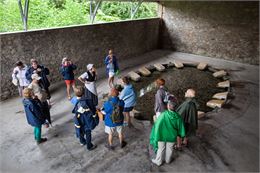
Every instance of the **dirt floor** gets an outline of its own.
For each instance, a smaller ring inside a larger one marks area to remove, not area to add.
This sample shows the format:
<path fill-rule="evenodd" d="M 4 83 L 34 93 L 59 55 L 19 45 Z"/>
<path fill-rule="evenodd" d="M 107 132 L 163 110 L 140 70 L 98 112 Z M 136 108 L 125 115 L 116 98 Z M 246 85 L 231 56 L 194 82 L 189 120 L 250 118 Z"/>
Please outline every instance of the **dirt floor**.
<path fill-rule="evenodd" d="M 165 79 L 166 83 L 166 87 L 170 93 L 175 95 L 177 98 L 180 105 L 185 99 L 184 94 L 188 88 L 193 88 L 197 93 L 196 99 L 199 105 L 199 110 L 205 112 L 213 111 L 213 110 L 205 105 L 212 97 L 215 93 L 227 91 L 225 89 L 217 88 L 217 83 L 218 83 L 224 80 L 213 77 L 212 72 L 206 71 L 201 71 L 193 67 L 186 67 L 182 69 L 177 69 L 172 67 L 163 72 L 154 71 L 151 76 L 147 77 L 143 77 L 140 82 L 132 82 L 137 92 L 138 98 L 137 103 L 135 109 L 141 112 L 138 117 L 138 119 L 147 120 L 151 120 L 152 115 L 154 115 L 154 96 L 157 90 L 156 86 L 154 81 L 159 78 Z"/>
<path fill-rule="evenodd" d="M 173 52 L 164 50 L 156 50 L 146 54 L 136 57 L 126 62 L 120 62 L 121 72 L 122 76 L 133 70 L 156 63 L 167 63 L 177 59 L 184 62 L 205 62 L 212 66 L 222 69 L 226 69 L 230 75 L 231 84 L 232 86 L 227 103 L 222 109 L 208 112 L 203 120 L 199 120 L 199 129 L 200 137 L 195 137 L 190 140 L 190 146 L 182 151 L 174 152 L 173 162 L 164 165 L 160 167 L 153 165 L 150 160 L 154 154 L 152 150 L 149 146 L 149 135 L 152 126 L 149 121 L 134 120 L 134 124 L 135 128 L 131 129 L 127 128 L 124 129 L 127 146 L 123 149 L 119 148 L 117 139 L 114 140 L 116 147 L 115 151 L 110 151 L 104 146 L 107 142 L 107 136 L 104 132 L 104 127 L 103 122 L 92 132 L 93 142 L 99 146 L 94 150 L 89 153 L 84 146 L 80 146 L 78 141 L 75 136 L 71 103 L 67 100 L 64 83 L 55 85 L 51 88 L 53 105 L 51 110 L 51 114 L 53 121 L 53 127 L 48 129 L 44 128 L 42 130 L 43 137 L 47 137 L 48 141 L 40 146 L 36 145 L 33 136 L 33 128 L 27 124 L 20 97 L 11 99 L 0 103 L 1 112 L 0 121 L 1 132 L 0 130 L 0 172 L 3 173 L 23 172 L 27 173 L 34 172 L 46 172 L 50 173 L 55 172 L 113 172 L 234 172 L 259 172 L 259 67 L 228 61 L 177 52 Z M 107 80 L 103 78 L 105 75 L 105 68 L 98 69 L 99 79 L 97 83 L 99 97 L 108 92 Z M 208 74 L 203 72 L 205 83 L 197 83 L 200 96 L 205 87 L 211 84 L 214 85 L 217 81 L 207 84 Z M 177 85 L 177 82 L 167 79 L 168 85 Z M 181 70 L 174 70 L 173 74 L 176 72 L 180 74 L 186 71 L 186 67 Z M 190 81 L 187 77 L 183 77 L 183 81 L 188 85 Z M 187 75 L 193 75 L 192 71 L 187 69 Z M 183 96 L 183 91 L 177 92 L 173 93 Z M 200 77 L 196 79 L 199 81 Z"/>

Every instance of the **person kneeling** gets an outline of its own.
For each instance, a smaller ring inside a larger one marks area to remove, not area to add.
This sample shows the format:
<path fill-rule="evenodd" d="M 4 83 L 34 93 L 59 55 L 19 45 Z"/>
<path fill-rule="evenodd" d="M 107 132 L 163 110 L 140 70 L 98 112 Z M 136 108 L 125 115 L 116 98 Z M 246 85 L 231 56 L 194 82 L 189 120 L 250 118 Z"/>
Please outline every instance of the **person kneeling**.
<path fill-rule="evenodd" d="M 105 120 L 105 131 L 108 135 L 108 141 L 109 145 L 108 146 L 107 145 L 108 149 L 112 150 L 114 149 L 113 142 L 113 135 L 116 130 L 119 136 L 120 144 L 121 149 L 122 148 L 125 147 L 127 143 L 123 140 L 123 127 L 124 117 L 123 112 L 124 106 L 124 102 L 118 98 L 119 92 L 114 88 L 112 88 L 110 94 L 110 98 L 109 96 L 108 101 L 105 102 L 101 111 L 102 114 L 105 115 L 104 122 Z"/>
<path fill-rule="evenodd" d="M 168 101 L 167 105 L 167 109 L 169 109 L 161 113 L 161 114 L 154 124 L 150 136 L 150 143 L 153 147 L 156 153 L 156 158 L 151 161 L 158 166 L 159 166 L 163 163 L 164 159 L 166 163 L 170 163 L 172 159 L 172 155 L 174 144 L 176 141 L 177 136 L 185 137 L 185 132 L 184 125 L 182 119 L 180 115 L 174 111 L 176 104 L 175 102 Z"/>
<path fill-rule="evenodd" d="M 97 115 L 96 114 L 96 109 L 91 100 L 86 98 L 82 97 L 84 94 L 84 88 L 80 86 L 81 87 L 75 87 L 74 91 L 76 96 L 78 97 L 78 100 L 72 112 L 73 113 L 75 113 L 74 120 L 76 130 L 76 134 L 80 141 L 81 145 L 86 145 L 88 150 L 92 150 L 96 148 L 98 146 L 93 144 L 92 144 L 91 140 L 92 140 L 91 136 L 91 132 L 99 123 L 99 119 Z"/>

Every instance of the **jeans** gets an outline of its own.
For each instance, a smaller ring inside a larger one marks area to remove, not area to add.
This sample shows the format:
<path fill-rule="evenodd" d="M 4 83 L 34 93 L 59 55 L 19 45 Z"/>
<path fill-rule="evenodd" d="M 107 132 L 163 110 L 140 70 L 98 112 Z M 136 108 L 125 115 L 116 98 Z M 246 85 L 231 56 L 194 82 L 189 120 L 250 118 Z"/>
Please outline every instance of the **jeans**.
<path fill-rule="evenodd" d="M 83 132 L 79 137 L 79 139 L 81 144 L 86 144 L 87 149 L 91 149 L 93 146 L 92 142 L 91 141 L 91 130 L 84 130 L 84 134 Z"/>
<path fill-rule="evenodd" d="M 39 127 L 34 127 L 34 136 L 36 141 L 40 141 L 41 139 L 41 126 Z"/>

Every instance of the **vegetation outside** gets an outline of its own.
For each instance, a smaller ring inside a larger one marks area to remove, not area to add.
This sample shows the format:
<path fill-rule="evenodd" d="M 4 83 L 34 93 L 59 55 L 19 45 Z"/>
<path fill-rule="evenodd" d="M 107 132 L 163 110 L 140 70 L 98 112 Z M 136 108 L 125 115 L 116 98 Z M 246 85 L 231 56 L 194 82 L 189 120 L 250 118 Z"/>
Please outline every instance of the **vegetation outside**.
<path fill-rule="evenodd" d="M 28 30 L 35 29 L 47 28 L 67 26 L 71 25 L 90 24 L 90 18 L 89 14 L 90 8 L 90 1 L 82 0 L 31 0 L 29 5 L 28 24 Z M 0 32 L 23 31 L 23 26 L 18 4 L 17 0 L 0 0 Z M 123 20 L 130 19 L 131 13 L 131 2 L 121 2 L 103 1 L 98 11 L 95 19 L 95 23 L 98 23 Z M 142 3 L 137 12 L 134 18 L 148 18 L 157 16 L 157 3 Z M 24 0 L 22 2 L 24 5 Z"/>

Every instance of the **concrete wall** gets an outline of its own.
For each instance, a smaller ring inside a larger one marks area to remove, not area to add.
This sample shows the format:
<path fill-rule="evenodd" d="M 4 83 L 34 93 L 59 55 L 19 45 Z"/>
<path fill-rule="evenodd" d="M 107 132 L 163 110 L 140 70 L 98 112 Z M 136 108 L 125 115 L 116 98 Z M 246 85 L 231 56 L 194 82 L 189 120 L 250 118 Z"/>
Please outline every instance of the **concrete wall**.
<path fill-rule="evenodd" d="M 68 56 L 78 67 L 77 74 L 82 73 L 86 68 L 86 64 L 93 63 L 98 67 L 103 66 L 103 61 L 108 49 L 113 48 L 119 60 L 119 63 L 132 57 L 152 50 L 158 48 L 159 21 L 158 17 L 153 19 L 127 21 L 102 24 L 88 25 L 64 28 L 44 30 L 25 32 L 5 34 L 0 35 L 1 53 L 1 100 L 5 99 L 8 96 L 17 94 L 17 89 L 11 84 L 11 74 L 16 61 L 21 60 L 28 64 L 30 59 L 34 58 L 38 59 L 40 63 L 44 65 L 50 69 L 51 74 L 49 78 L 51 82 L 60 81 L 62 78 L 58 71 L 61 60 L 64 56 Z"/>
<path fill-rule="evenodd" d="M 161 2 L 163 5 L 163 9 L 161 14 L 164 22 L 163 22 L 160 38 L 161 48 L 172 49 L 183 52 L 230 60 L 252 64 L 259 64 L 259 2 L 214 2 L 190 1 L 192 2 L 184 1 L 175 1 L 173 2 Z"/>

